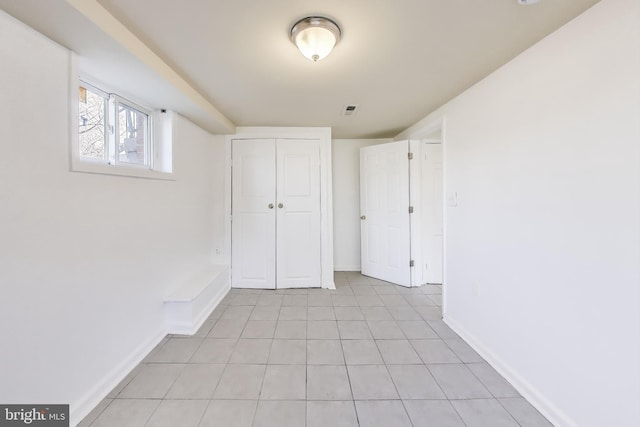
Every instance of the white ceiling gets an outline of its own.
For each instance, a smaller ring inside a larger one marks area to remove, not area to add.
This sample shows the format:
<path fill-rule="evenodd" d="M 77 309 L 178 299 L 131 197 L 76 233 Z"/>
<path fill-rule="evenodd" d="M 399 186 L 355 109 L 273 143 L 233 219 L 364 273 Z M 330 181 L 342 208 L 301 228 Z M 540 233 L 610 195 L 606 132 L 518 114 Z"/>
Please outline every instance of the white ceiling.
<path fill-rule="evenodd" d="M 165 62 L 211 105 L 208 115 L 193 97 L 180 97 L 182 90 L 153 74 L 136 53 L 109 37 L 69 3 L 80 3 L 76 0 L 0 0 L 1 8 L 79 54 L 89 72 L 107 81 L 104 57 L 115 58 L 128 65 L 132 81 L 154 94 L 149 102 L 165 108 L 174 108 L 212 132 L 228 132 L 227 122 L 215 116 L 216 109 L 237 126 L 331 126 L 334 138 L 393 137 L 598 1 L 594 0 L 545 0 L 529 6 L 521 6 L 514 0 L 236 0 L 97 0 L 100 4 Z M 302 56 L 288 38 L 290 26 L 301 17 L 318 14 L 333 18 L 342 27 L 343 37 L 331 55 L 317 64 Z M 341 116 L 344 104 L 359 104 L 358 114 L 348 117 Z"/>

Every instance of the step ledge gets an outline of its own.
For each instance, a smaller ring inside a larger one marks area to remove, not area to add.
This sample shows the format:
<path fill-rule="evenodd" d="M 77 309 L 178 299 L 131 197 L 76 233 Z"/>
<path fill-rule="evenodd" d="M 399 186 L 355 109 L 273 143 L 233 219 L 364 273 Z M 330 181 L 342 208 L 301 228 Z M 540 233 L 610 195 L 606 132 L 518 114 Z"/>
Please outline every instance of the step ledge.
<path fill-rule="evenodd" d="M 230 282 L 229 267 L 225 265 L 210 265 L 193 278 L 175 290 L 164 300 L 165 320 L 168 334 L 193 335 L 200 327 L 215 308 L 226 295 L 230 289 Z"/>

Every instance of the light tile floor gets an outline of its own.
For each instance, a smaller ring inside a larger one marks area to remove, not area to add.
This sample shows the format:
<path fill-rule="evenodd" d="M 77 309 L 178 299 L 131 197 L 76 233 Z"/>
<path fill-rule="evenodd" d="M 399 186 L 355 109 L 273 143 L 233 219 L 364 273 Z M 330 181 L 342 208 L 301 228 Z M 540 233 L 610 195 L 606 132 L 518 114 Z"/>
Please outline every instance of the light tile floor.
<path fill-rule="evenodd" d="M 441 321 L 441 287 L 432 285 L 408 289 L 350 272 L 338 272 L 335 276 L 337 290 L 299 289 L 270 291 L 232 289 L 194 337 L 167 336 L 148 356 L 80 425 L 119 427 L 135 426 L 298 427 L 404 426 L 457 427 L 532 427 L 552 425 L 467 344 Z"/>

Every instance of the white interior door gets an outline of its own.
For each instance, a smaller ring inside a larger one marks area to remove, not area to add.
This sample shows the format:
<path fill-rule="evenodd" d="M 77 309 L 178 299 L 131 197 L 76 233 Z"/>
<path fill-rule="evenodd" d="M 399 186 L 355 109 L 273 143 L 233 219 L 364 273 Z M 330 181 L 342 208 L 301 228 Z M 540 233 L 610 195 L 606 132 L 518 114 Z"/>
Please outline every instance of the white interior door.
<path fill-rule="evenodd" d="M 306 287 L 321 287 L 320 202 L 320 148 L 318 140 L 278 139 L 277 144 L 277 288 Z"/>
<path fill-rule="evenodd" d="M 272 139 L 249 139 L 245 140 L 234 140 L 232 146 L 232 287 L 275 289 L 276 277 L 276 165 L 276 141 Z"/>
<path fill-rule="evenodd" d="M 405 286 L 411 286 L 410 249 L 409 179 L 408 141 L 401 141 L 360 148 L 360 194 L 361 216 L 361 264 L 362 274 Z"/>
<path fill-rule="evenodd" d="M 443 275 L 443 163 L 442 144 L 423 143 L 423 160 L 423 205 L 424 215 L 423 219 L 424 245 L 424 258 L 423 273 L 426 283 L 434 283 L 441 284 Z"/>

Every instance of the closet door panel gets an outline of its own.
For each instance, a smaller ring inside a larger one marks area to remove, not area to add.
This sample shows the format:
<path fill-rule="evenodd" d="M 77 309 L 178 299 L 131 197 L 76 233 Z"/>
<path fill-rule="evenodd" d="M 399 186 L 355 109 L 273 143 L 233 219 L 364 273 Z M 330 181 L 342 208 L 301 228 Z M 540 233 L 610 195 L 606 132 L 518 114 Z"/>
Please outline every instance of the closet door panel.
<path fill-rule="evenodd" d="M 277 254 L 277 288 L 306 287 L 321 287 L 320 220 L 320 195 L 319 140 L 303 140 L 283 139 L 277 141 Z"/>
<path fill-rule="evenodd" d="M 233 140 L 232 151 L 233 164 L 232 173 L 232 287 L 274 289 L 276 281 L 276 234 L 275 230 L 276 224 L 276 171 L 275 140 L 271 139 Z"/>

